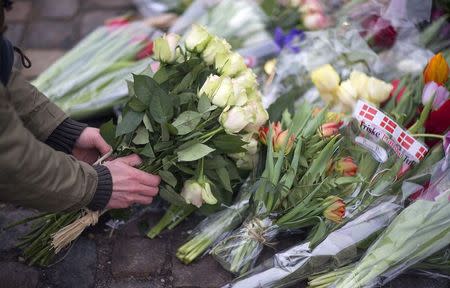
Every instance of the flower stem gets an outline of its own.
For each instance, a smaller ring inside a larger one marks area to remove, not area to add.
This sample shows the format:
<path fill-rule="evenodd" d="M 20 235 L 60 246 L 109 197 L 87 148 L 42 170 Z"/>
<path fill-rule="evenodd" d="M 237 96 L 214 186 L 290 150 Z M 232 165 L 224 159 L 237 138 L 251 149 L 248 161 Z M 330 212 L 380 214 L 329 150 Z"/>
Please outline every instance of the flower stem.
<path fill-rule="evenodd" d="M 444 136 L 443 135 L 433 134 L 420 133 L 418 134 L 414 134 L 411 136 L 415 137 L 419 137 L 432 138 L 436 138 L 442 140 L 444 139 Z"/>

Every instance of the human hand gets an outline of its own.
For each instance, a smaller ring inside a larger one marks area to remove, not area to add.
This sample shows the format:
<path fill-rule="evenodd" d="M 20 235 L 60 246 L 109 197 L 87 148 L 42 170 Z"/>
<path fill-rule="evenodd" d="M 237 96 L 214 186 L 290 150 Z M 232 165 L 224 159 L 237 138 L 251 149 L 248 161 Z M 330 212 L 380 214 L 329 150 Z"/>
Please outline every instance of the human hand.
<path fill-rule="evenodd" d="M 79 160 L 86 162 L 92 165 L 99 157 L 104 155 L 109 152 L 112 148 L 106 142 L 100 134 L 100 130 L 96 128 L 86 127 L 82 132 L 76 142 L 72 151 L 73 156 Z"/>
<path fill-rule="evenodd" d="M 113 189 L 111 197 L 106 207 L 108 209 L 126 208 L 135 203 L 142 204 L 150 204 L 159 191 L 160 177 L 155 175 L 149 174 L 133 167 L 141 164 L 143 162 L 138 155 L 134 154 L 124 157 L 118 158 L 112 161 L 106 162 L 103 165 L 107 167 L 111 173 L 113 185 Z"/>

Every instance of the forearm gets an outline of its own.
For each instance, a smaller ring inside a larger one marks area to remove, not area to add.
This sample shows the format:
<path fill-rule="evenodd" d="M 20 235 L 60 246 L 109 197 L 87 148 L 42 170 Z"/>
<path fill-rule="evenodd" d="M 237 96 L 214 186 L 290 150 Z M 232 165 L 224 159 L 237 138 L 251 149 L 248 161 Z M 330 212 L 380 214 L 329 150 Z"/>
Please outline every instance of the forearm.
<path fill-rule="evenodd" d="M 95 169 L 88 164 L 77 160 L 73 157 L 57 151 L 37 139 L 24 126 L 12 105 L 0 96 L 0 172 L 0 200 L 48 211 L 74 210 L 89 205 L 99 209 L 103 208 L 109 199 L 112 188 L 112 183 L 109 171 L 101 166 Z"/>
<path fill-rule="evenodd" d="M 16 70 L 14 70 L 11 76 L 8 84 L 6 88 L 6 96 L 21 120 L 25 128 L 31 132 L 39 141 L 46 141 L 52 133 L 68 116 L 59 108 L 33 86 Z"/>

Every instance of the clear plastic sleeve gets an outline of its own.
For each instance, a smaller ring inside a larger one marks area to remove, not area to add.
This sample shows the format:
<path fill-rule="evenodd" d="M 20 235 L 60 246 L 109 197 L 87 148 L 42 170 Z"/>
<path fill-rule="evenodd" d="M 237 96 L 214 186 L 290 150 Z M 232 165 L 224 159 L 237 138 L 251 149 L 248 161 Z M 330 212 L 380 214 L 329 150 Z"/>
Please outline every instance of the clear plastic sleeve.
<path fill-rule="evenodd" d="M 220 1 L 214 0 L 196 0 L 183 15 L 175 22 L 169 31 L 183 34 L 191 25 L 195 23 L 203 25 L 207 28 L 209 32 L 218 36 L 226 39 L 235 49 L 257 45 L 258 44 L 272 41 L 272 37 L 266 30 L 266 16 L 257 3 L 247 0 L 224 0 Z"/>
<path fill-rule="evenodd" d="M 413 265 L 418 263 L 450 244 L 450 169 L 443 169 L 444 160 L 434 167 L 429 187 L 410 205 L 402 211 L 369 249 L 351 272 L 337 281 L 333 287 L 339 288 L 350 287 L 372 287 L 385 284 Z"/>
<path fill-rule="evenodd" d="M 257 287 L 287 287 L 304 279 L 309 275 L 329 271 L 337 267 L 344 265 L 353 261 L 360 255 L 367 239 L 384 229 L 392 219 L 402 208 L 396 197 L 383 197 L 373 205 L 365 212 L 345 225 L 341 228 L 333 232 L 321 243 L 315 249 L 310 249 L 309 241 L 302 243 L 277 254 L 260 265 L 247 274 L 237 279 L 224 287 L 244 288 Z"/>
<path fill-rule="evenodd" d="M 211 215 L 206 218 L 195 227 L 186 243 L 179 247 L 176 255 L 180 260 L 186 264 L 190 263 L 200 256 L 208 251 L 212 245 L 224 238 L 242 223 L 247 216 L 249 208 L 249 200 L 253 192 L 254 187 L 251 184 L 250 179 L 247 179 L 241 187 L 240 192 L 234 204 L 227 208 Z"/>

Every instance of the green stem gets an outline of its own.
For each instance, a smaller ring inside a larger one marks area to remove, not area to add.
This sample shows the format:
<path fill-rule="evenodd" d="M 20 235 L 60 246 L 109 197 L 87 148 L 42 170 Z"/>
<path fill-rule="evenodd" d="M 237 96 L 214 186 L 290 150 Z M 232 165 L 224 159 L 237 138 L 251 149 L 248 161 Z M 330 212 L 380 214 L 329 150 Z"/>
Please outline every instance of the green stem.
<path fill-rule="evenodd" d="M 444 136 L 443 135 L 433 134 L 420 133 L 418 134 L 412 134 L 413 137 L 419 137 L 432 138 L 436 138 L 442 140 L 444 139 Z"/>

